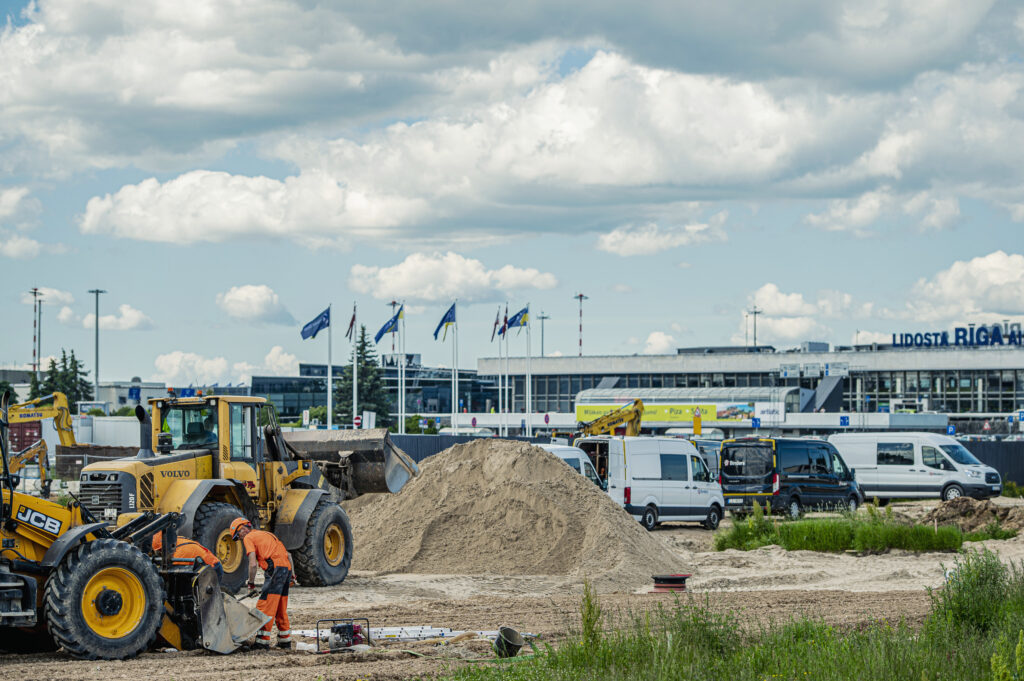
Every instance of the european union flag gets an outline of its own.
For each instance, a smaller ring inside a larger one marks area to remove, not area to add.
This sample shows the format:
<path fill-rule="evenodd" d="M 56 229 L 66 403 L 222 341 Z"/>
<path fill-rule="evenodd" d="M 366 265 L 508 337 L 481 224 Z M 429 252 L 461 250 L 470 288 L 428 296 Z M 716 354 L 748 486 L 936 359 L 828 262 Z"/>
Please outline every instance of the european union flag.
<path fill-rule="evenodd" d="M 404 318 L 404 305 L 399 308 L 397 313 L 384 324 L 374 337 L 375 343 L 379 343 L 383 336 L 389 333 L 393 333 L 398 331 L 398 320 Z"/>
<path fill-rule="evenodd" d="M 443 326 L 445 330 L 445 339 L 448 325 L 455 324 L 456 320 L 456 305 L 454 302 L 452 305 L 441 319 L 433 334 L 435 341 Z"/>
<path fill-rule="evenodd" d="M 330 308 L 327 308 L 313 320 L 306 324 L 301 331 L 301 335 L 303 339 L 315 338 L 318 332 L 330 326 Z"/>

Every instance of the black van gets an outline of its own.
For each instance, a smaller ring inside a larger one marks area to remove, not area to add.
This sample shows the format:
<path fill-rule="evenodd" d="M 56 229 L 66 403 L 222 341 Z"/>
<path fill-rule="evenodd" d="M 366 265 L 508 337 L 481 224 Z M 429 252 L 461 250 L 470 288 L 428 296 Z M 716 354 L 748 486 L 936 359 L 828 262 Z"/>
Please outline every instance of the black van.
<path fill-rule="evenodd" d="M 854 511 L 863 501 L 863 494 L 850 468 L 831 444 L 823 440 L 786 438 L 746 438 L 723 441 L 720 457 L 721 465 L 719 477 L 727 509 L 739 514 L 749 512 L 756 500 L 763 508 L 769 503 L 772 511 L 784 513 L 796 519 L 805 508 L 828 508 L 845 507 Z"/>

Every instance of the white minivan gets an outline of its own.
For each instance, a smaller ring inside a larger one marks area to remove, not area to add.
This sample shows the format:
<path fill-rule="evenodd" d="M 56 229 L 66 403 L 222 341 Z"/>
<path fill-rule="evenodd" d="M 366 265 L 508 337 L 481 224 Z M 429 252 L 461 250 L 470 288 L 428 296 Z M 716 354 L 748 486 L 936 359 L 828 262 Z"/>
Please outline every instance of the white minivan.
<path fill-rule="evenodd" d="M 602 489 L 606 488 L 606 482 L 599 477 L 587 454 L 582 450 L 573 446 L 553 443 L 549 444 L 545 443 L 537 446 L 559 457 L 575 470 Z"/>
<path fill-rule="evenodd" d="M 944 435 L 919 432 L 885 432 L 881 433 L 842 433 L 829 436 L 828 440 L 839 452 L 853 470 L 867 500 L 873 497 L 878 499 L 936 497 L 947 500 L 967 495 L 978 499 L 1000 496 L 1001 492 L 1000 474 L 993 468 L 982 463 L 958 441 Z"/>
<path fill-rule="evenodd" d="M 697 521 L 709 529 L 716 529 L 722 517 L 724 501 L 720 485 L 713 479 L 703 458 L 693 444 L 685 440 L 662 437 L 594 436 L 577 439 L 574 444 L 586 453 L 607 485 L 607 493 L 648 530 L 653 530 L 661 521 Z"/>

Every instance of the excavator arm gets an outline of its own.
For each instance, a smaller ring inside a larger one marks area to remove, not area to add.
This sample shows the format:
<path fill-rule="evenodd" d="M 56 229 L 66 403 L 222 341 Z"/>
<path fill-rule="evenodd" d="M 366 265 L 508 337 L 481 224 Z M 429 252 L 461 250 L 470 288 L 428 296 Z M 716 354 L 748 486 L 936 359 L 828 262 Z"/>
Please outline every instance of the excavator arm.
<path fill-rule="evenodd" d="M 58 392 L 49 395 L 11 406 L 9 410 L 9 420 L 11 424 L 40 421 L 52 417 L 60 442 L 64 446 L 73 446 L 77 444 L 74 434 L 71 416 L 66 395 Z"/>
<path fill-rule="evenodd" d="M 586 436 L 606 434 L 613 434 L 616 428 L 624 425 L 627 437 L 639 435 L 644 407 L 642 400 L 636 399 L 631 403 L 589 422 L 580 424 L 579 428 L 582 435 Z"/>
<path fill-rule="evenodd" d="M 20 452 L 13 453 L 9 461 L 9 469 L 11 474 L 16 474 L 34 461 L 38 466 L 40 485 L 44 498 L 48 498 L 52 480 L 48 479 L 46 467 L 47 463 L 48 449 L 45 440 L 40 440 Z"/>

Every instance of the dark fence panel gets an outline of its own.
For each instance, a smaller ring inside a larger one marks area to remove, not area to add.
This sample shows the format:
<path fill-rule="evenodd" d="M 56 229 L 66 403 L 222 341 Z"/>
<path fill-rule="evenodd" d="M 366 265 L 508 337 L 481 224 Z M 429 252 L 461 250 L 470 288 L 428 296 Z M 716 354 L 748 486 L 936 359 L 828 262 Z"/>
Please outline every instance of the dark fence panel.
<path fill-rule="evenodd" d="M 977 441 L 963 443 L 980 461 L 998 470 L 1003 480 L 1010 480 L 1020 485 L 1024 483 L 1024 442 Z"/>
<path fill-rule="evenodd" d="M 409 455 L 414 461 L 419 462 L 426 458 L 457 444 L 467 443 L 478 439 L 496 439 L 494 438 L 481 438 L 477 436 L 463 435 L 405 435 L 391 434 L 390 438 L 395 444 Z M 537 443 L 545 443 L 550 442 L 550 437 L 509 437 L 504 439 Z"/>

